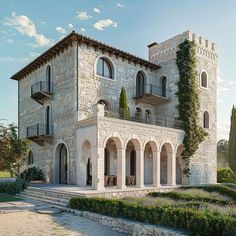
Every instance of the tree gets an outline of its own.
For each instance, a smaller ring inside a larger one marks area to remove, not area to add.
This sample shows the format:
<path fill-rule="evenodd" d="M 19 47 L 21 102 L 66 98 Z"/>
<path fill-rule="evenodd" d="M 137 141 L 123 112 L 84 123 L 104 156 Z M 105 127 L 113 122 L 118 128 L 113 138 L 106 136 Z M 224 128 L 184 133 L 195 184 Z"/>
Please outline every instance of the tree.
<path fill-rule="evenodd" d="M 19 173 L 20 166 L 24 163 L 29 150 L 28 149 L 28 140 L 18 138 L 18 128 L 13 124 L 9 124 L 8 126 L 0 125 L 0 169 L 3 170 L 8 170 L 10 173 L 12 177 L 14 173 Z"/>
<path fill-rule="evenodd" d="M 218 167 L 228 167 L 228 140 L 222 139 L 217 142 L 217 163 Z"/>
<path fill-rule="evenodd" d="M 120 118 L 125 119 L 129 119 L 130 117 L 130 110 L 129 110 L 127 98 L 125 89 L 123 86 L 121 89 L 119 101 L 119 114 Z"/>
<path fill-rule="evenodd" d="M 236 174 L 236 107 L 235 109 L 233 105 L 233 107 L 231 113 L 231 120 L 230 131 L 229 138 L 228 153 L 228 157 L 229 165 L 233 172 Z"/>

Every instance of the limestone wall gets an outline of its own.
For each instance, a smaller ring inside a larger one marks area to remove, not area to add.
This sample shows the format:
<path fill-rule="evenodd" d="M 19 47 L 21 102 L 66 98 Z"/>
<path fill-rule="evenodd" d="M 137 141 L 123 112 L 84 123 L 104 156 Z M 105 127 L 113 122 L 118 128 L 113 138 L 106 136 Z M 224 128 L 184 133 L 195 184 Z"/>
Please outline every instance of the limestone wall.
<path fill-rule="evenodd" d="M 169 103 L 157 108 L 159 113 L 170 113 L 174 116 L 179 116 L 176 107 L 178 100 L 174 94 L 177 90 L 176 82 L 178 81 L 179 77 L 177 67 L 175 62 L 176 58 L 176 52 L 178 49 L 178 45 L 186 39 L 194 40 L 197 46 L 196 52 L 198 61 L 197 65 L 199 86 L 200 96 L 200 108 L 199 121 L 201 126 L 203 126 L 203 115 L 204 111 L 208 111 L 210 118 L 210 128 L 205 130 L 209 133 L 208 139 L 200 144 L 199 148 L 195 155 L 192 159 L 190 164 L 191 168 L 191 173 L 190 179 L 192 184 L 211 183 L 216 183 L 216 148 L 217 128 L 216 113 L 217 115 L 216 107 L 217 93 L 216 95 L 217 87 L 217 48 L 216 44 L 208 40 L 198 36 L 190 31 L 187 31 L 163 42 L 155 44 L 149 48 L 149 58 L 151 62 L 161 65 L 159 73 L 167 76 L 168 86 L 171 89 L 173 98 L 170 103 Z M 202 71 L 206 72 L 208 76 L 208 88 L 202 88 L 200 85 L 200 76 Z"/>
<path fill-rule="evenodd" d="M 75 183 L 75 126 L 74 122 L 75 118 L 76 104 L 76 61 L 74 58 L 76 51 L 76 47 L 69 47 L 69 48 L 46 64 L 45 64 L 35 71 L 23 79 L 19 81 L 19 116 L 20 136 L 25 138 L 27 127 L 39 123 L 45 123 L 45 110 L 48 104 L 50 105 L 52 112 L 52 117 L 51 117 L 54 130 L 53 144 L 45 143 L 44 147 L 32 142 L 30 145 L 30 149 L 32 150 L 34 158 L 34 164 L 35 164 L 44 170 L 46 177 L 48 181 L 54 181 L 54 176 L 55 154 L 57 145 L 60 143 L 64 143 L 68 147 L 70 176 L 69 177 L 69 183 Z M 52 77 L 54 96 L 50 99 L 45 101 L 42 106 L 31 98 L 31 86 L 39 81 L 46 81 L 46 69 L 47 65 L 50 65 L 52 69 Z"/>

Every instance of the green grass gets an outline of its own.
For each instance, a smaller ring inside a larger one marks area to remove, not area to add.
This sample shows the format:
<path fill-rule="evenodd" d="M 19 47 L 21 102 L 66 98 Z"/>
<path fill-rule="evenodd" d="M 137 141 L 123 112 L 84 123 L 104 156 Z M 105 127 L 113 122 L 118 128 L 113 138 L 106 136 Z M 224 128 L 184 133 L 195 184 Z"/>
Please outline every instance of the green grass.
<path fill-rule="evenodd" d="M 9 202 L 23 200 L 21 198 L 11 195 L 3 193 L 0 193 L 0 202 Z"/>
<path fill-rule="evenodd" d="M 7 178 L 11 177 L 9 172 L 5 171 L 0 171 L 0 178 Z"/>

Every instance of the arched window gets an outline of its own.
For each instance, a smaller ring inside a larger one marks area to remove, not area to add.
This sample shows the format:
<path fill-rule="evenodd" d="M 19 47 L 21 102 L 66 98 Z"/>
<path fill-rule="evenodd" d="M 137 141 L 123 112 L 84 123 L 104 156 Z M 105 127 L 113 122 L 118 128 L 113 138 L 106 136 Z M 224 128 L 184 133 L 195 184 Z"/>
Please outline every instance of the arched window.
<path fill-rule="evenodd" d="M 203 127 L 205 128 L 209 128 L 209 114 L 206 110 L 203 115 Z"/>
<path fill-rule="evenodd" d="M 164 75 L 162 78 L 161 76 L 161 95 L 162 97 L 166 97 L 166 91 L 167 83 L 167 79 Z"/>
<path fill-rule="evenodd" d="M 51 73 L 52 75 L 51 71 L 52 73 L 51 68 L 52 67 L 48 65 L 46 69 L 46 87 L 48 92 L 52 92 L 52 78 Z"/>
<path fill-rule="evenodd" d="M 138 120 L 142 120 L 142 109 L 139 107 L 138 106 L 135 110 L 135 119 Z"/>
<path fill-rule="evenodd" d="M 101 99 L 102 100 L 100 100 L 96 103 L 104 105 L 104 108 L 105 112 L 110 110 L 110 106 L 109 102 L 106 101 Z"/>
<path fill-rule="evenodd" d="M 207 88 L 208 86 L 207 75 L 205 71 L 204 70 L 201 74 L 201 87 Z"/>
<path fill-rule="evenodd" d="M 113 76 L 113 69 L 111 64 L 107 59 L 102 57 L 101 59 L 100 57 L 97 63 L 97 72 L 96 70 L 97 75 L 108 78 L 113 79 L 114 79 Z"/>
<path fill-rule="evenodd" d="M 33 155 L 32 151 L 30 151 L 28 157 L 28 165 L 33 165 L 34 163 Z"/>
<path fill-rule="evenodd" d="M 145 91 L 145 78 L 143 72 L 139 71 L 137 74 L 136 79 L 136 97 L 139 97 L 143 95 Z"/>
<path fill-rule="evenodd" d="M 146 123 L 151 123 L 151 111 L 147 109 L 145 112 L 145 119 Z"/>
<path fill-rule="evenodd" d="M 50 135 L 51 133 L 51 111 L 50 106 L 47 106 L 46 108 L 45 121 L 46 131 L 46 135 Z"/>

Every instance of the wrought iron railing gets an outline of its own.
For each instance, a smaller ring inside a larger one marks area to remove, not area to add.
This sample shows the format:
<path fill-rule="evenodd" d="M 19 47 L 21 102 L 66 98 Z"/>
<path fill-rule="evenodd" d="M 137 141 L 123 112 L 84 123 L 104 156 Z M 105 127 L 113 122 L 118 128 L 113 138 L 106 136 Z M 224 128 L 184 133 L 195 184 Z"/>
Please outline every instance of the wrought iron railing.
<path fill-rule="evenodd" d="M 45 81 L 41 81 L 37 82 L 31 86 L 31 95 L 32 95 L 39 92 L 53 93 L 53 85 L 48 83 Z"/>
<path fill-rule="evenodd" d="M 145 84 L 142 86 L 136 86 L 132 87 L 132 97 L 137 98 L 141 97 L 146 94 L 150 94 L 153 95 L 158 96 L 169 99 L 171 94 L 169 89 L 164 88 L 150 84 Z"/>
<path fill-rule="evenodd" d="M 27 129 L 27 137 L 42 136 L 52 136 L 53 134 L 53 127 L 52 125 L 42 124 L 34 124 L 36 125 L 28 126 Z"/>
<path fill-rule="evenodd" d="M 114 109 L 110 110 L 105 110 L 104 115 L 106 117 L 115 118 L 119 119 L 126 120 L 148 124 L 178 129 L 182 129 L 182 122 L 174 117 L 161 115 L 155 115 L 148 113 L 135 112 L 134 114 L 131 114 L 131 112 L 123 109 Z"/>

